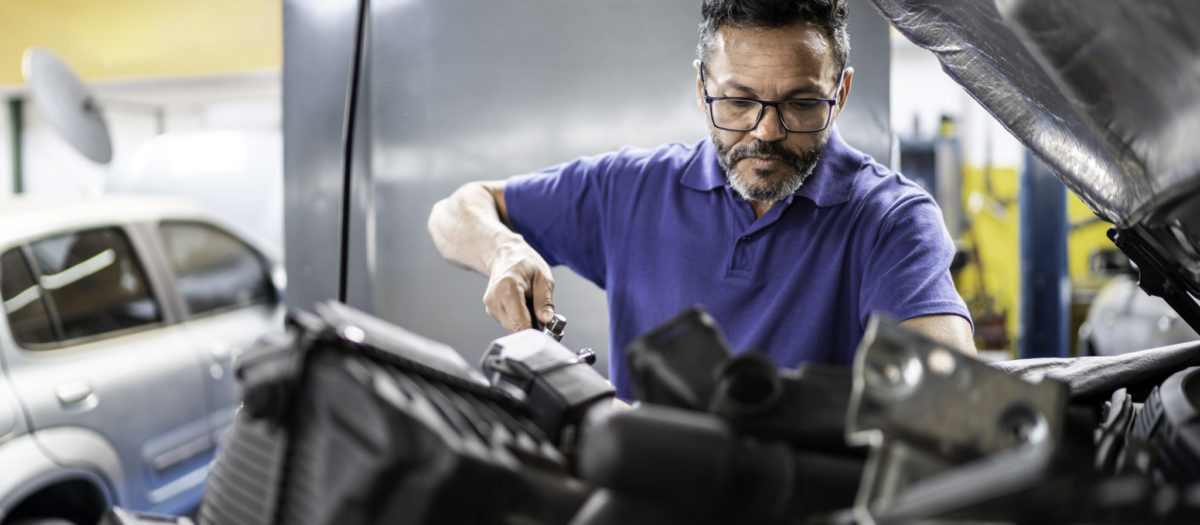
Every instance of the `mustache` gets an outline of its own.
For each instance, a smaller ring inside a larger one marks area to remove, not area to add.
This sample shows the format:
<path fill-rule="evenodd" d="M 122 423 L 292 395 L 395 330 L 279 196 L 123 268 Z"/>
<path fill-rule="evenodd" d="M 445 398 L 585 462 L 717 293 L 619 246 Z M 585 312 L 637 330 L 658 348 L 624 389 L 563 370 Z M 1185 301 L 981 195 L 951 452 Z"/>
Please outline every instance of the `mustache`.
<path fill-rule="evenodd" d="M 742 146 L 735 147 L 730 153 L 729 158 L 731 166 L 736 164 L 742 160 L 752 157 L 772 157 L 777 158 L 786 164 L 793 167 L 798 166 L 803 163 L 803 159 L 795 153 L 786 149 L 779 142 L 766 142 L 757 140 L 749 144 Z"/>

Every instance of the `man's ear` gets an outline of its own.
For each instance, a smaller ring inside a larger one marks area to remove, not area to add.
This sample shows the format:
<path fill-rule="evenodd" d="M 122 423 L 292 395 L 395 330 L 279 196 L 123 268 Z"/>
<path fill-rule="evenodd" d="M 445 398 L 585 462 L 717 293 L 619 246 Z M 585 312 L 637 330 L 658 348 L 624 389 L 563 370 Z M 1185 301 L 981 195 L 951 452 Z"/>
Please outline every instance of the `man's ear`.
<path fill-rule="evenodd" d="M 854 70 L 852 67 L 846 67 L 842 76 L 842 83 L 838 92 L 837 110 L 834 116 L 836 118 L 845 106 L 850 94 Z"/>
<path fill-rule="evenodd" d="M 698 107 L 703 111 L 705 106 L 703 86 L 701 79 L 701 74 L 700 69 L 702 66 L 700 59 L 693 60 L 693 67 L 696 71 L 696 94 Z"/>

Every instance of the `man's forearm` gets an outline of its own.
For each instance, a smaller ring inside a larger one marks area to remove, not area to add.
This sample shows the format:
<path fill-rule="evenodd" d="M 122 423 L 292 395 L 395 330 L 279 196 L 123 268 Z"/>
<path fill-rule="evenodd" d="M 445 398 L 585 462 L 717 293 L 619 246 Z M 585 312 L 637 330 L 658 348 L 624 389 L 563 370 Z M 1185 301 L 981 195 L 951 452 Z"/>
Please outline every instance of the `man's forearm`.
<path fill-rule="evenodd" d="M 524 244 L 523 238 L 508 228 L 498 211 L 495 196 L 485 183 L 466 184 L 446 198 L 436 203 L 431 211 L 427 226 L 437 249 L 445 259 L 485 275 L 490 275 L 493 261 L 499 252 L 515 244 Z"/>
<path fill-rule="evenodd" d="M 430 214 L 427 226 L 437 249 L 445 259 L 488 276 L 489 283 L 483 298 L 485 311 L 512 333 L 533 326 L 533 315 L 542 323 L 550 322 L 554 314 L 553 295 L 554 283 L 551 271 L 545 260 L 526 243 L 523 237 L 509 229 L 503 182 L 478 182 L 465 185 L 448 197 L 435 204 Z"/>
<path fill-rule="evenodd" d="M 900 326 L 904 327 L 971 356 L 977 356 L 977 352 L 975 347 L 969 322 L 965 319 L 957 315 L 948 314 L 946 315 L 932 315 L 912 318 L 901 322 Z"/>

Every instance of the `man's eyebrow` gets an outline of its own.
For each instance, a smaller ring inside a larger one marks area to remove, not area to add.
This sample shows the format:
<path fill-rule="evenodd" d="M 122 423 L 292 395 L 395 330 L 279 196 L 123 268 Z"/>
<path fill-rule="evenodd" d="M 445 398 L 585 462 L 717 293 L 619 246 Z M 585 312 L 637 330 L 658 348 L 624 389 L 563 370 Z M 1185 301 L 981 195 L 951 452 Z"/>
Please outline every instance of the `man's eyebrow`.
<path fill-rule="evenodd" d="M 817 86 L 809 85 L 795 88 L 785 93 L 779 100 L 786 100 L 802 94 L 810 98 L 814 97 L 819 90 Z M 751 97 L 757 98 L 759 95 L 757 91 L 750 87 L 731 80 L 727 82 L 728 87 L 732 89 L 749 93 Z"/>
<path fill-rule="evenodd" d="M 793 89 L 785 93 L 782 98 L 784 100 L 792 98 L 798 95 L 806 95 L 802 98 L 823 98 L 824 96 L 818 86 L 811 85 Z"/>

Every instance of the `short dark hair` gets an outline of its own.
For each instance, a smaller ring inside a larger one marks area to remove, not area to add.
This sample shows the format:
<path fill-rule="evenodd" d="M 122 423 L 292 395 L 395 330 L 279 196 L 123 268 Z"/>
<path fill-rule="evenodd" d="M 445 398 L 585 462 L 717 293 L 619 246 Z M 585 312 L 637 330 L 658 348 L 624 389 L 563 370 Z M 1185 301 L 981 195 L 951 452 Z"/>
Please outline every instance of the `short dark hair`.
<path fill-rule="evenodd" d="M 847 28 L 848 12 L 845 0 L 704 0 L 702 7 L 702 21 L 699 28 L 700 36 L 697 52 L 702 63 L 708 58 L 718 29 L 725 25 L 741 28 L 769 28 L 782 27 L 803 22 L 809 22 L 823 29 L 833 48 L 833 59 L 839 75 L 846 66 L 850 49 L 849 37 Z"/>

